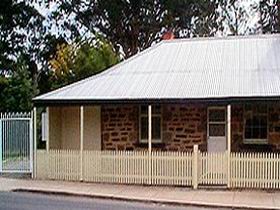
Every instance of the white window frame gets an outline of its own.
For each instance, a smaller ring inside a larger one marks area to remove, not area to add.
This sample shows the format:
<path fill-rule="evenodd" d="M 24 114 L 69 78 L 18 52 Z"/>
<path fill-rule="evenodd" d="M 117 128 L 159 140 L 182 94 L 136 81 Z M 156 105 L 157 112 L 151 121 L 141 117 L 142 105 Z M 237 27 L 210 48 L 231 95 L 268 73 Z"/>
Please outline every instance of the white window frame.
<path fill-rule="evenodd" d="M 155 117 L 160 117 L 160 136 L 161 138 L 159 139 L 153 139 L 152 137 L 152 143 L 162 143 L 162 135 L 163 130 L 162 121 L 162 109 L 161 105 L 157 105 L 155 106 L 160 106 L 160 114 L 154 113 L 152 111 L 152 120 L 154 116 Z M 148 119 L 148 110 L 146 114 L 141 113 L 141 107 L 143 106 L 147 106 L 147 111 L 148 109 L 148 105 L 140 105 L 139 108 L 139 143 L 148 143 L 148 138 L 146 139 L 142 139 L 141 136 L 141 118 L 143 117 L 147 117 Z"/>
<path fill-rule="evenodd" d="M 222 138 L 226 138 L 227 134 L 227 128 L 226 130 L 227 122 L 227 112 L 226 107 L 222 106 L 210 106 L 212 107 L 208 107 L 207 112 L 207 137 L 209 140 L 209 136 L 211 138 L 221 137 Z M 214 125 L 216 125 L 214 124 L 219 125 L 223 124 L 225 127 L 225 135 L 223 136 L 210 136 L 210 127 L 209 129 L 210 125 L 210 124 Z M 224 110 L 225 112 L 225 119 L 224 121 L 214 122 L 216 121 L 211 121 L 209 117 L 209 115 L 212 110 Z"/>
<path fill-rule="evenodd" d="M 269 120 L 268 119 L 268 107 L 266 104 L 266 114 L 258 114 L 261 115 L 266 115 L 267 127 L 267 137 L 264 139 L 251 139 L 245 138 L 246 126 L 246 119 L 245 114 L 246 110 L 245 109 L 245 104 L 243 107 L 243 119 L 244 117 L 243 122 L 243 143 L 246 144 L 264 144 L 262 145 L 268 144 L 268 136 L 269 132 L 268 127 Z"/>

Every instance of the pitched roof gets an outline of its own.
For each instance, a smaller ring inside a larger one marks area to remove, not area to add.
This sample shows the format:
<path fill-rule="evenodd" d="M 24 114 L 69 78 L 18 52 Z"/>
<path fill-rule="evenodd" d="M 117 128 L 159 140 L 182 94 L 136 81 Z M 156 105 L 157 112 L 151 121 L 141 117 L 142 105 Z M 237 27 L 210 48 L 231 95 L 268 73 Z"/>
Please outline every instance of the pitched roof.
<path fill-rule="evenodd" d="M 38 103 L 63 101 L 65 102 L 82 101 L 92 102 L 109 101 L 181 100 L 205 99 L 245 98 L 256 97 L 280 97 L 280 35 L 260 35 L 258 36 L 215 38 L 205 38 L 179 39 L 163 41 L 136 55 L 118 64 L 99 74 L 37 97 L 33 100 Z"/>

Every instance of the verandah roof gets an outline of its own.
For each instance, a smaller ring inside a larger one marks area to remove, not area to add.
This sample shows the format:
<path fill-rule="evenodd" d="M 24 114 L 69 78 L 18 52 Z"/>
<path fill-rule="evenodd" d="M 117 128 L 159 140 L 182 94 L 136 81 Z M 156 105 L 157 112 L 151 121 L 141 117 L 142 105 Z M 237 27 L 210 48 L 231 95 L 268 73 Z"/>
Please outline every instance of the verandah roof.
<path fill-rule="evenodd" d="M 280 94 L 280 35 L 260 35 L 258 36 L 214 38 L 174 39 L 176 40 L 163 41 L 144 51 L 99 74 L 40 96 L 34 98 L 34 103 L 67 102 L 104 102 L 121 101 L 194 100 L 204 99 L 212 100 L 254 98 L 279 98 Z"/>

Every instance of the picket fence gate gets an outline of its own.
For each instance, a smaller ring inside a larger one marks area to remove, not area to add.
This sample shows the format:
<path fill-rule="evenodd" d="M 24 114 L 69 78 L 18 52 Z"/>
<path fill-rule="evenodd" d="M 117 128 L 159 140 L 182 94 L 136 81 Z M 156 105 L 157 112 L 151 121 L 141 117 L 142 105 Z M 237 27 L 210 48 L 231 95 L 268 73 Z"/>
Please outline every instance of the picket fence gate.
<path fill-rule="evenodd" d="M 183 186 L 192 186 L 196 188 L 203 185 L 224 185 L 231 188 L 249 188 L 272 189 L 280 189 L 280 155 L 273 153 L 213 153 L 199 152 L 196 146 L 193 152 L 172 152 L 154 151 L 150 154 L 146 151 L 85 151 L 81 152 L 78 150 L 48 150 L 50 151 L 40 150 L 37 151 L 37 178 L 44 179 L 52 179 L 95 182 L 135 184 L 158 185 Z"/>

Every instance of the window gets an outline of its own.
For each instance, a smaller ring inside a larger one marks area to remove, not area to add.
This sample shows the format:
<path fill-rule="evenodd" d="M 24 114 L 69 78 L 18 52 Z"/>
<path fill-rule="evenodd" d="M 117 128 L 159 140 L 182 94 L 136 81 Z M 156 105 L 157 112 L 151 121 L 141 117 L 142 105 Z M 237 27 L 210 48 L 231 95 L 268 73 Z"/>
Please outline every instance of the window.
<path fill-rule="evenodd" d="M 250 105 L 245 105 L 245 127 L 244 142 L 247 143 L 267 143 L 267 106 L 265 105 L 256 105 L 258 106 Z"/>
<path fill-rule="evenodd" d="M 152 106 L 152 142 L 155 143 L 160 143 L 161 141 L 161 107 L 157 105 L 158 106 Z M 148 106 L 141 106 L 140 109 L 140 115 L 139 119 L 140 127 L 139 125 L 140 131 L 140 142 L 143 143 L 147 143 L 148 141 Z"/>
<path fill-rule="evenodd" d="M 208 133 L 209 137 L 224 137 L 226 134 L 226 112 L 225 108 L 221 108 L 209 108 L 208 115 L 208 121 L 209 129 Z"/>

